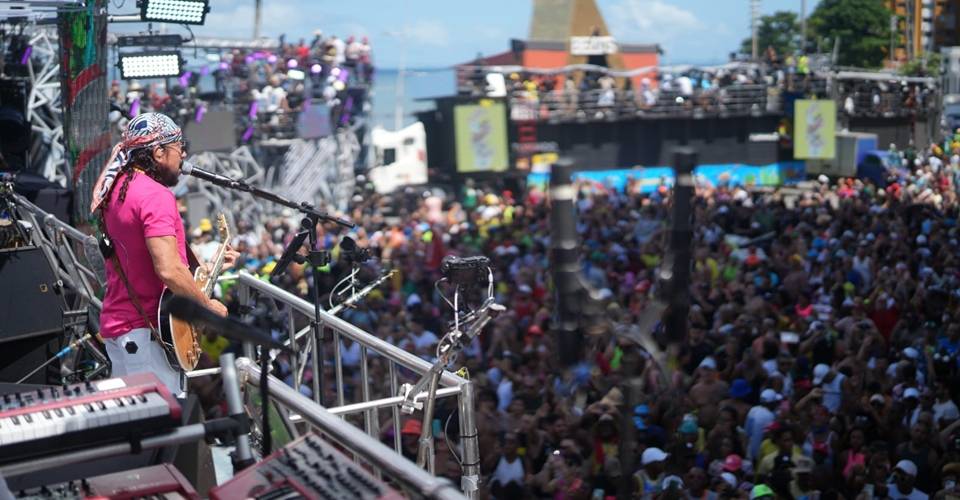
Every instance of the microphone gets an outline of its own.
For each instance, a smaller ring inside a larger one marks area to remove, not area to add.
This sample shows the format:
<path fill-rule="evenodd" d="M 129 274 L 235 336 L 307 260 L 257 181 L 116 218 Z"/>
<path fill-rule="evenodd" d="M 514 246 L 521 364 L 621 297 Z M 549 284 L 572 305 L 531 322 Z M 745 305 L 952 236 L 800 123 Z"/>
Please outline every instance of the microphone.
<path fill-rule="evenodd" d="M 269 348 L 281 350 L 293 354 L 292 350 L 280 342 L 275 341 L 271 336 L 256 328 L 229 317 L 221 317 L 203 306 L 192 300 L 182 296 L 173 296 L 165 305 L 168 314 L 186 322 L 216 331 L 226 337 L 243 342 L 248 341 Z"/>
<path fill-rule="evenodd" d="M 281 275 L 287 268 L 291 262 L 295 261 L 301 265 L 306 260 L 296 252 L 302 247 L 310 232 L 305 230 L 298 233 L 291 242 L 285 249 L 280 259 L 270 274 L 271 278 Z"/>
<path fill-rule="evenodd" d="M 212 172 L 206 171 L 187 161 L 183 161 L 180 170 L 181 174 L 188 175 L 204 180 L 223 187 L 248 191 L 248 187 L 244 182 L 226 177 Z"/>

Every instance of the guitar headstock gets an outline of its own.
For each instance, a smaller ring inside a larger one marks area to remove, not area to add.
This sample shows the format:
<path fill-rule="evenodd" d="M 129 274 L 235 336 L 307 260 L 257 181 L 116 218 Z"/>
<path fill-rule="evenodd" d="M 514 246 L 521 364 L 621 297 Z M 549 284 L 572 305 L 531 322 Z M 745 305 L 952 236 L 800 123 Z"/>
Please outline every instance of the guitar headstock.
<path fill-rule="evenodd" d="M 230 238 L 230 233 L 229 226 L 226 219 L 225 215 L 222 213 L 217 215 L 217 224 L 221 242 L 229 242 Z"/>

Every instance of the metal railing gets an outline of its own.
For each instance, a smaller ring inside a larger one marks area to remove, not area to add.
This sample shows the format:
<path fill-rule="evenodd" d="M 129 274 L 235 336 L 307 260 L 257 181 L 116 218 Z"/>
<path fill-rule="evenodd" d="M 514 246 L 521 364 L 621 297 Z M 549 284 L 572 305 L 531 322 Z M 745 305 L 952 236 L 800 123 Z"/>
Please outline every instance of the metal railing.
<path fill-rule="evenodd" d="M 331 411 L 326 410 L 275 377 L 268 376 L 269 391 L 272 401 L 281 405 L 298 415 L 302 420 L 329 438 L 339 443 L 356 456 L 402 486 L 409 496 L 436 499 L 457 499 L 464 498 L 448 480 L 439 478 L 420 468 L 402 456 L 392 453 L 390 448 L 343 420 Z M 243 383 L 255 387 L 259 384 L 261 372 L 254 362 L 247 358 L 240 358 L 235 361 Z"/>
<path fill-rule="evenodd" d="M 512 92 L 509 96 L 511 119 L 515 121 L 538 120 L 555 122 L 570 121 L 594 121 L 626 119 L 636 117 L 661 117 L 756 116 L 779 112 L 782 106 L 780 93 L 770 86 L 755 84 L 744 84 L 706 90 L 699 90 L 690 95 L 684 95 L 677 91 L 662 90 L 651 94 L 640 91 L 613 89 L 594 89 L 576 92 L 556 91 L 541 93 L 522 90 Z"/>
<path fill-rule="evenodd" d="M 356 326 L 325 311 L 320 312 L 321 329 L 332 334 L 333 360 L 336 394 L 335 406 L 325 409 L 319 405 L 322 388 L 318 375 L 328 361 L 319 359 L 313 346 L 318 342 L 312 335 L 303 336 L 304 329 L 297 333 L 297 312 L 311 320 L 314 314 L 314 304 L 242 270 L 237 276 L 238 296 L 242 305 L 250 305 L 254 296 L 271 299 L 285 306 L 288 328 L 285 338 L 293 339 L 294 349 L 298 354 L 307 354 L 313 367 L 312 394 L 316 407 L 345 419 L 347 415 L 361 414 L 363 432 L 377 439 L 380 433 L 379 410 L 388 408 L 392 415 L 394 460 L 409 461 L 402 456 L 401 428 L 401 384 L 414 382 L 429 371 L 432 364 L 371 334 Z M 474 387 L 472 382 L 445 370 L 441 376 L 437 398 L 456 398 L 461 448 L 461 484 L 464 494 L 471 498 L 476 496 L 479 483 L 479 450 L 474 411 Z M 359 345 L 359 363 L 350 371 L 359 378 L 348 384 L 346 375 L 350 367 L 344 367 L 343 340 L 348 340 Z M 373 359 L 385 364 L 386 384 L 380 383 L 373 389 L 370 384 Z M 292 374 L 300 373 L 300 363 L 306 362 L 303 356 L 296 355 L 290 357 Z M 294 375 L 291 391 L 298 394 L 302 380 Z M 428 472 L 434 475 L 433 460 L 428 462 Z M 421 393 L 414 399 L 421 404 L 426 394 Z M 246 347 L 246 352 L 251 358 L 253 347 Z M 347 400 L 348 388 L 353 397 Z"/>

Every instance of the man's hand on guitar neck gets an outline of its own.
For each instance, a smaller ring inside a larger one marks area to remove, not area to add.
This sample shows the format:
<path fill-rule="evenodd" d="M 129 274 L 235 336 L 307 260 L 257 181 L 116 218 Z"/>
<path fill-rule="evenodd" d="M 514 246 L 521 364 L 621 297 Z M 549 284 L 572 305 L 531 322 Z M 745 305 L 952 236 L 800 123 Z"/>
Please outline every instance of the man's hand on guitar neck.
<path fill-rule="evenodd" d="M 181 260 L 178 250 L 176 238 L 172 236 L 146 238 L 147 247 L 152 259 L 154 270 L 164 285 L 176 295 L 184 296 L 204 305 L 222 317 L 227 315 L 227 309 L 221 302 L 205 297 L 203 293 L 194 280 L 193 276 L 189 269 Z"/>

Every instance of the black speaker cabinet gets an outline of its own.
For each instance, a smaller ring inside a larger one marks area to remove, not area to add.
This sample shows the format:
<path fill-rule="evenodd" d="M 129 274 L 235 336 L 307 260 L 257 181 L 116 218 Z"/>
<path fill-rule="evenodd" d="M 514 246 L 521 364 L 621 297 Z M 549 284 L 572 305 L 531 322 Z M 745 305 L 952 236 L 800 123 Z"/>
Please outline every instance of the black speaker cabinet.
<path fill-rule="evenodd" d="M 34 247 L 20 247 L 22 248 L 0 250 L 0 351 L 9 352 L 11 347 L 4 344 L 12 341 L 61 333 L 63 329 L 63 312 L 65 303 L 53 272 L 41 249 Z"/>

